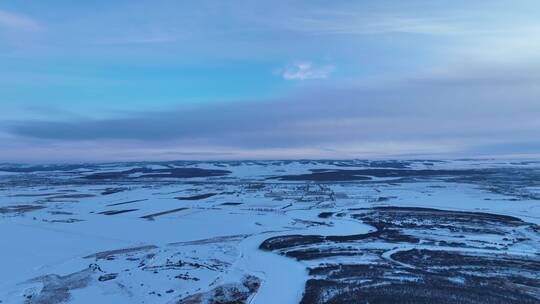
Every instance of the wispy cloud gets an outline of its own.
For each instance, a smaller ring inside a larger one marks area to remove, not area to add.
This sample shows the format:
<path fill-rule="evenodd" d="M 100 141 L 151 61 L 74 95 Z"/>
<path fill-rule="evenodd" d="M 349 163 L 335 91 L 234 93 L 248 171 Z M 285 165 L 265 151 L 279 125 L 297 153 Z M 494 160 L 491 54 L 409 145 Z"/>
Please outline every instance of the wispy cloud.
<path fill-rule="evenodd" d="M 317 16 L 300 17 L 292 18 L 284 24 L 290 30 L 309 34 L 320 35 L 340 34 L 361 35 L 372 34 L 395 33 L 430 34 L 436 35 L 457 33 L 464 31 L 451 23 L 445 23 L 441 21 L 423 18 L 403 17 L 376 16 L 374 17 L 359 16 L 349 13 L 334 13 Z"/>
<path fill-rule="evenodd" d="M 280 71 L 283 79 L 288 80 L 300 80 L 319 79 L 323 79 L 328 78 L 331 73 L 335 70 L 335 66 L 331 65 L 325 65 L 317 66 L 309 62 L 300 62 L 288 66 Z"/>
<path fill-rule="evenodd" d="M 186 38 L 186 35 L 182 33 L 150 33 L 140 32 L 135 35 L 131 35 L 115 37 L 111 37 L 103 40 L 98 41 L 97 44 L 104 45 L 133 45 L 154 44 L 158 44 L 176 42 Z"/>
<path fill-rule="evenodd" d="M 6 27 L 17 30 L 33 32 L 38 31 L 42 28 L 36 21 L 26 16 L 3 10 L 0 10 L 0 26 Z"/>

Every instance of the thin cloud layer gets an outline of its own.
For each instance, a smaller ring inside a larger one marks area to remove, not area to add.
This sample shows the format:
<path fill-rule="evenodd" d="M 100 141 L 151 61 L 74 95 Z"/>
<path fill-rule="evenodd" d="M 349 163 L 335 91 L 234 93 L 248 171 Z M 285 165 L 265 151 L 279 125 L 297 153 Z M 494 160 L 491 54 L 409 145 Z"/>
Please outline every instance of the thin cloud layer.
<path fill-rule="evenodd" d="M 33 32 L 38 31 L 42 28 L 38 23 L 29 17 L 4 10 L 0 10 L 0 26 L 6 27 L 17 30 Z"/>
<path fill-rule="evenodd" d="M 145 146 L 156 148 L 174 145 L 190 147 L 219 147 L 247 153 L 251 150 L 270 149 L 284 149 L 301 150 L 319 148 L 339 149 L 344 147 L 377 146 L 382 155 L 386 146 L 422 143 L 418 148 L 427 152 L 440 153 L 436 145 L 455 146 L 445 149 L 457 152 L 472 151 L 486 146 L 512 142 L 535 143 L 540 125 L 538 118 L 540 107 L 536 97 L 540 95 L 540 79 L 534 70 L 523 69 L 510 74 L 491 71 L 479 71 L 461 75 L 417 78 L 398 83 L 362 88 L 355 86 L 314 88 L 293 96 L 276 100 L 224 103 L 166 112 L 153 112 L 115 119 L 41 122 L 31 121 L 13 123 L 9 129 L 12 135 L 63 143 L 87 141 L 130 140 Z"/>

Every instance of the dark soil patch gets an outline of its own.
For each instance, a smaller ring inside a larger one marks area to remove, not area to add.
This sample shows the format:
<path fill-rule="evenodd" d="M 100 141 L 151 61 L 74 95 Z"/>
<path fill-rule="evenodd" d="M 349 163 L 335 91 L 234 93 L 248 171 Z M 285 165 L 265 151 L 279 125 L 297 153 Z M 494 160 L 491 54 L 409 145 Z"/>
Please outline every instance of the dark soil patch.
<path fill-rule="evenodd" d="M 100 212 L 98 214 L 106 215 L 111 216 L 109 215 L 114 215 L 126 213 L 140 210 L 138 209 L 126 209 L 122 210 L 112 210 Z"/>
<path fill-rule="evenodd" d="M 176 208 L 176 209 L 155 213 L 143 216 L 141 218 L 148 220 L 152 220 L 156 217 L 169 214 L 178 212 L 184 210 L 189 209 L 187 208 Z"/>
<path fill-rule="evenodd" d="M 217 195 L 217 193 L 206 193 L 208 194 L 203 194 L 191 196 L 183 197 L 175 197 L 175 199 L 180 200 L 199 200 L 204 199 Z"/>

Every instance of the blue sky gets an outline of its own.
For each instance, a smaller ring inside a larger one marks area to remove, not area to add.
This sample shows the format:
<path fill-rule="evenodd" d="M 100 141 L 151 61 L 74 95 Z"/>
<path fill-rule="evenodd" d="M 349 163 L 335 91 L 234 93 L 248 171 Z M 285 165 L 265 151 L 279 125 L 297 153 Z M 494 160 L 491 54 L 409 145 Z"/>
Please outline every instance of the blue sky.
<path fill-rule="evenodd" d="M 0 138 L 5 145 L 0 151 L 0 161 L 29 162 L 188 159 L 283 158 L 459 157 L 466 156 L 537 156 L 540 146 L 537 134 L 540 129 L 540 3 L 536 1 L 173 1 L 8 1 L 0 2 Z"/>

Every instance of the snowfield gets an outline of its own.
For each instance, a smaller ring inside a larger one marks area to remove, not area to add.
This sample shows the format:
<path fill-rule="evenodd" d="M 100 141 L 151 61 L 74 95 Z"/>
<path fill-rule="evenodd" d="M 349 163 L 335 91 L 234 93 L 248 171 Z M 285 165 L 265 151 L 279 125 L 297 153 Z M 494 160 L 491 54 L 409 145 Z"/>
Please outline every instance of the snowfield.
<path fill-rule="evenodd" d="M 352 161 L 263 161 L 129 163 L 58 165 L 0 165 L 0 303 L 54 304 L 59 303 L 306 303 L 521 303 L 540 303 L 540 161 L 470 160 L 440 161 Z"/>

